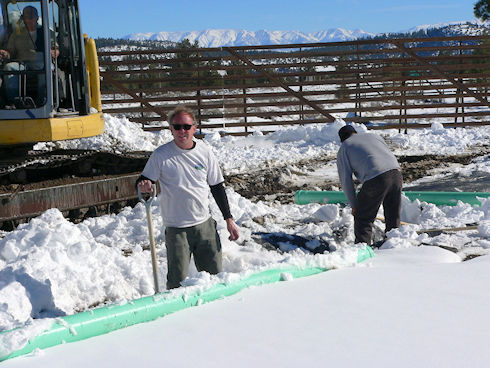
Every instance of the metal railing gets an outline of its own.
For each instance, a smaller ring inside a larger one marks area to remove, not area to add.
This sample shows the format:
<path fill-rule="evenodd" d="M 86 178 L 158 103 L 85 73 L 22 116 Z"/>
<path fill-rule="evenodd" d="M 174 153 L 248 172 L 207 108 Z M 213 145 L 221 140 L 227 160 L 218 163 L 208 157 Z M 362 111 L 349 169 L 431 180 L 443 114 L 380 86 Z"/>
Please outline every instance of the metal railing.
<path fill-rule="evenodd" d="M 150 130 L 167 128 L 166 114 L 178 104 L 185 104 L 195 110 L 201 133 L 218 128 L 223 134 L 243 135 L 251 133 L 255 130 L 272 131 L 281 125 L 328 123 L 338 118 L 364 123 L 371 129 L 399 128 L 404 129 L 425 127 L 437 120 L 447 126 L 489 125 L 490 107 L 488 100 L 490 71 L 490 36 L 461 36 L 453 37 L 362 40 L 347 42 L 236 47 L 98 52 L 102 78 L 103 112 L 122 115 Z"/>

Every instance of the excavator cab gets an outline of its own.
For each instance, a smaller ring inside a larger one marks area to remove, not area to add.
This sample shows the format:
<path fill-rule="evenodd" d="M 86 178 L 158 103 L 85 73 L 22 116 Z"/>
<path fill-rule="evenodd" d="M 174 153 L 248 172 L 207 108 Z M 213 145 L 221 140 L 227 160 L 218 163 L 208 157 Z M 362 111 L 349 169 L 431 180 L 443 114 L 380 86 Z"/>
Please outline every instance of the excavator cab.
<path fill-rule="evenodd" d="M 29 145 L 43 141 L 54 141 L 94 136 L 102 133 L 104 128 L 100 98 L 100 85 L 97 55 L 94 41 L 83 36 L 81 31 L 78 4 L 77 0 L 0 0 L 0 147 L 16 145 Z"/>

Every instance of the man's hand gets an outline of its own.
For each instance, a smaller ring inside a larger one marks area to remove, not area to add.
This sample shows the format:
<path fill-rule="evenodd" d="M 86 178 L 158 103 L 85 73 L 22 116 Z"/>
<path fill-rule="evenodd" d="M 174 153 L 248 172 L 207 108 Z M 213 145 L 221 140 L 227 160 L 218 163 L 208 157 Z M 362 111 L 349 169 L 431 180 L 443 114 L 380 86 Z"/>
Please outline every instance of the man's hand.
<path fill-rule="evenodd" d="M 227 229 L 230 234 L 229 239 L 229 240 L 234 241 L 238 239 L 239 237 L 239 232 L 238 228 L 234 222 L 232 218 L 229 218 L 225 220 L 227 225 Z"/>
<path fill-rule="evenodd" d="M 356 208 L 352 208 L 352 211 L 351 212 L 354 217 L 356 214 Z"/>
<path fill-rule="evenodd" d="M 60 53 L 59 49 L 57 48 L 55 49 L 51 49 L 51 58 L 53 59 L 58 57 Z"/>
<path fill-rule="evenodd" d="M 0 60 L 7 59 L 11 58 L 10 57 L 10 53 L 6 50 L 0 50 Z"/>
<path fill-rule="evenodd" d="M 141 193 L 153 193 L 153 184 L 150 180 L 146 179 L 144 180 L 143 180 L 138 183 L 138 187 Z"/>

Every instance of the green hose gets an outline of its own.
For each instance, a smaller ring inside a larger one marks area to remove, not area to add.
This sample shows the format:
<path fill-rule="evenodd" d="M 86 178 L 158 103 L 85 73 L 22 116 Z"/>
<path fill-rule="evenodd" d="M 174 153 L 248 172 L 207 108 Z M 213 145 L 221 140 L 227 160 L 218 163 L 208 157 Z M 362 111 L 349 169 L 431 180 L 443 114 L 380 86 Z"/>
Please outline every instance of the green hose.
<path fill-rule="evenodd" d="M 473 205 L 481 205 L 481 203 L 477 197 L 484 198 L 490 197 L 490 192 L 441 192 L 405 191 L 402 193 L 412 201 L 416 199 L 422 202 L 432 203 L 436 205 L 445 205 L 454 206 L 459 201 Z M 324 204 L 343 203 L 347 203 L 347 199 L 342 191 L 310 191 L 300 190 L 295 193 L 294 199 L 296 204 L 320 203 Z"/>
<path fill-rule="evenodd" d="M 205 291 L 197 291 L 183 295 L 179 290 L 162 293 L 134 300 L 123 305 L 117 305 L 102 307 L 57 319 L 49 329 L 30 339 L 24 347 L 12 352 L 0 352 L 0 362 L 4 360 L 29 353 L 37 349 L 43 349 L 64 343 L 77 341 L 100 335 L 139 323 L 150 321 L 174 312 L 180 310 L 224 297 L 232 295 L 247 287 L 277 282 L 287 279 L 285 275 L 297 278 L 328 271 L 328 268 L 312 267 L 307 268 L 293 267 L 273 269 L 253 274 L 238 281 L 227 284 L 218 284 Z M 370 246 L 358 250 L 357 262 L 361 262 L 375 255 Z M 0 332 L 0 341 L 16 334 L 22 334 L 22 328 Z"/>

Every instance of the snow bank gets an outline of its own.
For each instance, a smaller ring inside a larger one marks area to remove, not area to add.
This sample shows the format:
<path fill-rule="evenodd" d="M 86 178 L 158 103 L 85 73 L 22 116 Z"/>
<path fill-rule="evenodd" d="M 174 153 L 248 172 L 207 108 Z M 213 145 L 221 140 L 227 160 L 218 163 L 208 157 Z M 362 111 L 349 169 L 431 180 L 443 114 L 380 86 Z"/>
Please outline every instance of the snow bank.
<path fill-rule="evenodd" d="M 57 148 L 64 149 L 91 149 L 119 153 L 139 151 L 153 151 L 159 146 L 170 141 L 172 137 L 169 130 L 163 130 L 159 132 L 148 132 L 144 131 L 136 124 L 123 117 L 116 117 L 108 114 L 104 114 L 105 124 L 105 129 L 103 134 L 98 136 L 87 138 L 63 141 L 59 141 L 54 143 L 39 143 L 35 145 L 34 149 L 40 150 Z"/>
<path fill-rule="evenodd" d="M 6 264 L 0 272 L 0 297 L 0 329 L 8 329 L 29 323 L 30 319 L 62 316 L 105 303 L 115 303 L 153 294 L 153 286 L 150 253 L 147 249 L 148 237 L 144 206 L 139 204 L 133 209 L 127 208 L 119 214 L 89 219 L 79 224 L 72 224 L 64 218 L 59 210 L 53 208 L 0 239 L 0 259 Z M 227 192 L 231 208 L 240 227 L 240 238 L 238 242 L 230 242 L 227 238 L 225 222 L 220 218 L 218 207 L 213 202 L 212 211 L 218 223 L 224 250 L 223 259 L 224 273 L 215 277 L 192 268 L 186 286 L 199 284 L 212 285 L 227 279 L 227 274 L 246 273 L 285 264 L 308 267 L 341 267 L 356 264 L 356 252 L 353 243 L 353 219 L 349 209 L 330 204 L 326 205 L 312 204 L 301 206 L 292 204 L 271 206 L 262 202 L 254 203 L 228 188 Z M 404 201 L 404 212 L 417 219 L 417 223 L 407 225 L 389 232 L 382 249 L 409 248 L 418 245 L 436 243 L 446 234 L 431 238 L 424 234 L 417 234 L 418 229 L 431 227 L 460 225 L 466 221 L 475 222 L 488 217 L 489 199 L 485 199 L 481 207 L 461 203 L 453 207 L 438 207 L 425 203 Z M 158 204 L 153 204 L 152 209 L 157 245 L 161 284 L 165 285 L 166 255 Z M 309 239 L 309 245 L 301 246 L 289 240 L 279 246 L 286 253 L 265 249 L 259 242 L 261 233 L 285 236 L 289 234 Z M 488 219 L 475 231 L 466 233 L 466 241 L 474 241 L 474 246 L 488 248 L 490 228 Z M 333 253 L 312 254 L 308 247 L 315 248 L 321 240 L 328 243 Z M 444 242 L 454 243 L 454 236 Z M 377 227 L 382 229 L 382 224 L 378 222 Z"/>
<path fill-rule="evenodd" d="M 153 294 L 153 280 L 144 205 L 139 204 L 134 208 L 127 208 L 118 214 L 89 219 L 79 224 L 69 223 L 56 208 L 50 210 L 0 239 L 0 331 L 28 325 L 35 331 L 41 322 L 95 306 L 120 302 Z M 357 248 L 353 246 L 353 218 L 349 207 L 314 204 L 304 205 L 252 202 L 228 188 L 227 192 L 232 212 L 240 229 L 240 241 L 229 242 L 226 227 L 215 203 L 211 208 L 213 216 L 217 220 L 223 246 L 223 274 L 214 276 L 198 271 L 192 266 L 185 286 L 211 285 L 233 279 L 237 274 L 245 274 L 281 265 L 329 267 L 346 267 L 356 264 Z M 481 254 L 490 253 L 490 199 L 482 199 L 482 206 L 476 206 L 460 203 L 452 207 L 438 206 L 404 198 L 402 206 L 402 220 L 410 223 L 388 233 L 382 251 L 411 249 L 420 244 L 453 248 L 455 253 L 448 252 L 447 261 L 461 261 L 470 249 L 478 249 Z M 339 146 L 337 131 L 344 122 L 338 121 L 330 125 L 322 124 L 286 128 L 269 135 L 255 134 L 248 137 L 223 137 L 213 133 L 205 138 L 227 172 L 244 172 L 265 165 L 336 153 Z M 450 154 L 462 152 L 470 145 L 488 142 L 490 127 L 448 129 L 434 126 L 430 129 L 412 130 L 407 135 L 389 131 L 389 142 L 398 153 L 409 154 L 437 153 Z M 169 131 L 157 133 L 144 132 L 128 120 L 106 115 L 106 131 L 101 137 L 58 143 L 65 148 L 94 148 L 117 152 L 153 149 L 171 139 Z M 166 252 L 158 204 L 156 200 L 152 208 L 161 285 L 166 274 Z M 417 234 L 420 229 L 461 226 L 478 222 L 478 230 L 435 235 Z M 275 245 L 286 251 L 270 250 L 263 246 L 264 238 L 262 234 L 270 234 L 287 239 L 304 239 L 304 245 L 287 240 Z M 488 157 L 460 170 L 489 170 Z M 312 251 L 320 243 L 328 245 L 332 253 L 316 253 Z M 24 342 L 27 336 L 19 336 L 16 341 L 0 341 L 0 347 Z M 384 225 L 376 220 L 375 233 L 382 234 Z M 39 144 L 37 148 L 53 148 L 48 144 Z M 360 131 L 365 127 L 356 125 Z"/>

